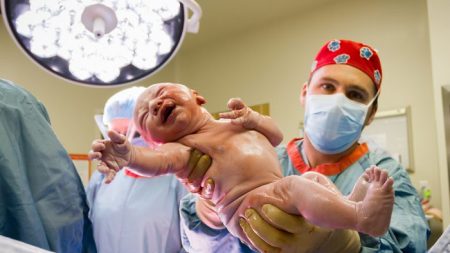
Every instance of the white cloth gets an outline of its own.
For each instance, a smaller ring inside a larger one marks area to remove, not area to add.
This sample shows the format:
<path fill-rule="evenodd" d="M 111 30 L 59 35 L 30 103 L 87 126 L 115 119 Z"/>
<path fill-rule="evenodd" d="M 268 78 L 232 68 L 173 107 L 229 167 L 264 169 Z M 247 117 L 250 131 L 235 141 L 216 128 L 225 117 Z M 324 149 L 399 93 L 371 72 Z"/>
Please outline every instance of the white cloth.
<path fill-rule="evenodd" d="M 6 253 L 51 253 L 51 251 L 49 251 L 33 246 L 29 244 L 6 237 L 0 235 L 0 246 L 1 252 Z"/>
<path fill-rule="evenodd" d="M 97 249 L 99 253 L 140 253 L 153 252 L 157 253 L 162 252 L 167 253 L 184 252 L 181 245 L 179 211 L 179 201 L 186 194 L 186 190 L 173 175 L 166 175 L 153 178 L 134 178 L 127 175 L 123 169 L 118 172 L 113 181 L 109 185 L 103 182 L 103 175 L 98 172 L 95 172 L 87 189 L 88 201 L 91 209 L 89 215 L 92 222 Z"/>
<path fill-rule="evenodd" d="M 450 226 L 448 226 L 446 230 L 444 232 L 439 238 L 436 242 L 430 249 L 428 252 L 431 253 L 450 253 Z"/>

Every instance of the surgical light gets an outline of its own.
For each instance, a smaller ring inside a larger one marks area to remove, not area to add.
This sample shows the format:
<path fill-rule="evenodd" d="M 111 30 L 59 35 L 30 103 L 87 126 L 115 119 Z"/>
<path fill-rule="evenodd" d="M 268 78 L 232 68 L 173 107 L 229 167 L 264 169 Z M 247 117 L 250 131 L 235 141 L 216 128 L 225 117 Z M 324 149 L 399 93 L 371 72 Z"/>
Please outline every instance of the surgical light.
<path fill-rule="evenodd" d="M 1 8 L 5 23 L 10 33 L 21 49 L 36 63 L 51 73 L 70 81 L 79 84 L 108 87 L 125 84 L 139 80 L 156 72 L 169 62 L 179 48 L 186 32 L 197 33 L 202 10 L 194 0 L 1 0 Z M 193 13 L 189 18 L 188 8 Z"/>

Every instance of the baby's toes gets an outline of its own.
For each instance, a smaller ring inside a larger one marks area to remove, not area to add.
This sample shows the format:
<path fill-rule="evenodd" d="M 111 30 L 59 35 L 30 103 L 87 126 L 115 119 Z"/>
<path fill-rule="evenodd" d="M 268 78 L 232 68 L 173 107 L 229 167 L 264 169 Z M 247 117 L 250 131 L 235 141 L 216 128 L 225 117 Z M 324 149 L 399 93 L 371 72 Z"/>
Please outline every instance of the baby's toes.
<path fill-rule="evenodd" d="M 388 192 L 392 191 L 393 189 L 393 184 L 394 182 L 392 178 L 390 177 L 388 177 L 386 181 L 384 183 L 382 187 L 383 191 Z"/>
<path fill-rule="evenodd" d="M 381 170 L 380 174 L 380 178 L 379 180 L 381 184 L 384 184 L 386 181 L 388 177 L 388 172 L 385 170 Z"/>

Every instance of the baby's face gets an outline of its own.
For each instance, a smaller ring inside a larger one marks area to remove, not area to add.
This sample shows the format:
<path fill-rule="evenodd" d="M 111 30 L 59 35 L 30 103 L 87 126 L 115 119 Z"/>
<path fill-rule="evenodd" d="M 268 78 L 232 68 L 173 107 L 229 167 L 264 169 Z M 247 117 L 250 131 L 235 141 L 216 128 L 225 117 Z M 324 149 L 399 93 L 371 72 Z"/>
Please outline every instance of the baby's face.
<path fill-rule="evenodd" d="M 168 83 L 162 83 L 150 86 L 138 99 L 134 114 L 134 119 L 138 130 L 144 139 L 149 140 L 153 140 L 159 142 L 167 142 L 174 141 L 194 131 L 192 122 L 198 120 L 201 113 L 201 107 L 197 102 L 196 98 L 192 91 L 184 85 Z"/>

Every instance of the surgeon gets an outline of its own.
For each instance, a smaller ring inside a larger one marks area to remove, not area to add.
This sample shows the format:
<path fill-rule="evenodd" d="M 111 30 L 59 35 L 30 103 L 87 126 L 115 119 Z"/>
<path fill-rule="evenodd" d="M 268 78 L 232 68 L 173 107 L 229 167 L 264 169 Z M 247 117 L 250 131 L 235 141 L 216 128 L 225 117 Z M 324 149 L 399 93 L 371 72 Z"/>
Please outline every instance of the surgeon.
<path fill-rule="evenodd" d="M 187 192 L 182 184 L 172 175 L 167 175 L 156 178 L 150 178 L 141 176 L 127 168 L 115 174 L 115 180 L 110 183 L 110 179 L 104 178 L 104 175 L 96 171 L 93 175 L 87 188 L 88 202 L 91 208 L 89 216 L 93 224 L 95 242 L 99 253 L 129 253 L 163 252 L 167 253 L 185 252 L 182 248 L 180 234 L 179 201 Z M 107 100 L 104 110 L 103 121 L 107 128 L 128 136 L 134 145 L 147 146 L 152 147 L 156 143 L 146 143 L 135 133 L 132 118 L 136 100 L 145 88 L 141 87 L 131 87 L 116 93 Z"/>
<path fill-rule="evenodd" d="M 378 53 L 370 46 L 359 42 L 347 40 L 333 40 L 325 43 L 318 53 L 313 63 L 308 82 L 303 85 L 300 94 L 301 105 L 305 107 L 305 137 L 292 139 L 285 147 L 277 147 L 278 156 L 284 175 L 299 175 L 309 171 L 319 172 L 329 177 L 344 195 L 349 194 L 360 176 L 373 164 L 387 170 L 394 181 L 395 204 L 388 232 L 379 238 L 349 230 L 335 230 L 314 226 L 302 218 L 288 214 L 276 207 L 265 203 L 263 199 L 290 189 L 275 190 L 271 189 L 254 194 L 248 204 L 249 208 L 241 215 L 240 225 L 250 242 L 248 247 L 235 238 L 218 223 L 218 218 L 213 206 L 204 196 L 200 198 L 188 194 L 182 201 L 182 220 L 183 244 L 189 252 L 297 252 L 426 252 L 426 242 L 430 232 L 416 190 L 412 185 L 406 170 L 384 150 L 359 140 L 362 130 L 371 123 L 377 110 L 377 100 L 381 90 L 382 71 Z M 216 224 L 211 227 L 205 224 Z"/>
<path fill-rule="evenodd" d="M 8 81 L 0 79 L 0 204 L 0 235 L 29 244 L 47 250 L 64 253 L 96 252 L 95 244 L 93 240 L 91 223 L 88 218 L 88 208 L 83 186 L 70 157 L 53 132 L 46 109 L 34 96 L 21 87 Z M 2 252 L 8 249 L 2 248 Z"/>

